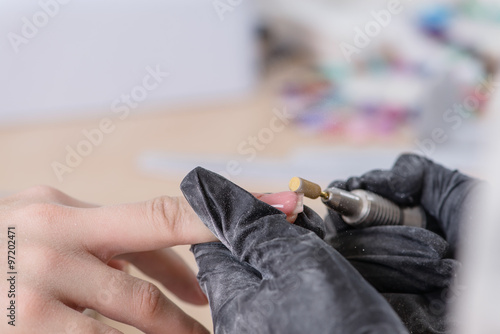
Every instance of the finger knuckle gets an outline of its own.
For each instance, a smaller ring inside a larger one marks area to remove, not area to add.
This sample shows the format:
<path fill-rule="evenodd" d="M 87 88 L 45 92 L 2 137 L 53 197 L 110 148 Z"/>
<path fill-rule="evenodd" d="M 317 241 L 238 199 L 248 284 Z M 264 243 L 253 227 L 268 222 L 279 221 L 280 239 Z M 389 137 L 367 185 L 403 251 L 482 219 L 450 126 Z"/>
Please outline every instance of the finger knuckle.
<path fill-rule="evenodd" d="M 147 202 L 147 213 L 148 221 L 152 224 L 154 229 L 160 233 L 168 233 L 170 234 L 175 232 L 176 221 L 179 212 L 178 208 L 178 204 L 175 198 L 165 196 L 161 196 Z"/>
<path fill-rule="evenodd" d="M 26 206 L 23 210 L 24 214 L 27 216 L 26 218 L 31 221 L 36 221 L 41 224 L 49 224 L 53 222 L 62 215 L 63 207 L 56 204 L 50 203 L 34 203 Z"/>
<path fill-rule="evenodd" d="M 114 328 L 104 328 L 106 329 L 96 330 L 95 333 L 98 334 L 123 334 L 122 332 Z"/>
<path fill-rule="evenodd" d="M 138 281 L 134 283 L 133 290 L 134 297 L 133 297 L 137 310 L 139 316 L 144 319 L 153 319 L 160 312 L 162 295 L 161 291 L 153 284 L 149 282 L 143 281 Z"/>
<path fill-rule="evenodd" d="M 63 256 L 60 255 L 58 251 L 52 250 L 47 250 L 47 248 L 44 252 L 42 261 L 40 261 L 44 268 L 55 268 L 59 267 L 64 266 L 64 265 L 66 261 L 63 260 Z"/>
<path fill-rule="evenodd" d="M 27 302 L 23 303 L 19 303 L 19 313 L 25 315 L 32 320 L 36 320 L 44 317 L 46 313 L 50 310 L 48 299 L 37 293 L 26 288 L 24 291 L 24 297 Z"/>
<path fill-rule="evenodd" d="M 31 270 L 38 275 L 40 282 L 48 283 L 45 281 L 48 280 L 49 273 L 52 271 L 58 270 L 68 264 L 71 259 L 67 259 L 58 251 L 47 246 L 40 246 L 32 249 L 33 251 L 26 263 L 30 265 Z"/>

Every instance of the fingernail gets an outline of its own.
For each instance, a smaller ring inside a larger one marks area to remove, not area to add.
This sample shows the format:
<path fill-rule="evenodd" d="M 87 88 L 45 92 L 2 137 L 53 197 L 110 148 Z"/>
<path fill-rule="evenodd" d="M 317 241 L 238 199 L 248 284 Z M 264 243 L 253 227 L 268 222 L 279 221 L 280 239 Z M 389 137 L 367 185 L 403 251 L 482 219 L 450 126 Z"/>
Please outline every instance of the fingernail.
<path fill-rule="evenodd" d="M 302 212 L 303 212 L 303 204 L 304 194 L 300 193 L 298 193 L 296 206 L 295 207 L 292 213 L 293 215 L 297 215 Z"/>

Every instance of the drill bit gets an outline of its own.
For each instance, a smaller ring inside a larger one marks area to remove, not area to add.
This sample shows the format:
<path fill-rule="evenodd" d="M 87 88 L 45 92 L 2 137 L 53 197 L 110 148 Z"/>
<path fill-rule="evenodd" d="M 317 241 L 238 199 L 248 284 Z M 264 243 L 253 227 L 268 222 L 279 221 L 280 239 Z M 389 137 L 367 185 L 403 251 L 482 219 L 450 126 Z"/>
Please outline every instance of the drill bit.
<path fill-rule="evenodd" d="M 317 184 L 301 178 L 297 177 L 293 177 L 289 183 L 289 189 L 292 191 L 302 193 L 307 197 L 313 199 L 320 197 L 327 199 L 329 198 L 328 192 L 322 191 L 321 187 Z"/>
<path fill-rule="evenodd" d="M 425 215 L 423 211 L 420 207 L 406 208 L 401 208 L 388 200 L 378 195 L 365 190 L 359 189 L 348 191 L 333 187 L 324 190 L 317 184 L 298 177 L 293 177 L 289 183 L 290 190 L 301 193 L 308 198 L 314 199 L 321 197 L 323 204 L 342 215 L 345 222 L 355 227 L 366 227 L 376 225 L 403 225 L 420 227 L 424 227 L 426 223 Z"/>

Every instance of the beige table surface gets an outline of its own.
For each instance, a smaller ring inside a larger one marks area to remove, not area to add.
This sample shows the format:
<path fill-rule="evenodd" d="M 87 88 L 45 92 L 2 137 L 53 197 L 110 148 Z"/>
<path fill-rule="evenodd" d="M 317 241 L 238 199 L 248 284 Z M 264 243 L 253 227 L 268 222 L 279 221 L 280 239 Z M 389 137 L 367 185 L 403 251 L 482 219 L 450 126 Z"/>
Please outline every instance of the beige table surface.
<path fill-rule="evenodd" d="M 137 166 L 137 157 L 146 150 L 154 150 L 177 153 L 209 153 L 234 155 L 238 144 L 249 136 L 257 134 L 259 130 L 269 125 L 273 108 L 282 106 L 264 90 L 232 101 L 198 103 L 187 106 L 169 107 L 144 110 L 140 108 L 133 110 L 126 120 L 116 122 L 116 128 L 114 132 L 105 136 L 103 142 L 71 173 L 66 175 L 62 183 L 58 181 L 51 167 L 53 161 L 64 161 L 66 144 L 74 147 L 83 137 L 81 130 L 94 128 L 99 124 L 100 118 L 45 124 L 27 124 L 0 128 L 0 194 L 5 195 L 39 184 L 51 185 L 79 199 L 100 204 L 141 201 L 161 195 L 181 195 L 179 188 L 181 177 L 176 176 L 160 178 L 142 173 Z M 291 124 L 276 136 L 259 155 L 277 157 L 284 155 L 297 145 L 333 145 L 335 140 L 318 137 L 302 137 Z M 165 293 L 189 314 L 211 329 L 211 321 L 209 307 L 197 307 L 181 302 L 167 291 Z M 287 180 L 261 183 L 255 181 L 239 184 L 252 191 L 278 191 L 287 190 Z M 196 266 L 188 245 L 174 248 L 196 271 Z M 116 327 L 126 333 L 140 333 L 140 331 L 117 323 Z M 324 209 L 320 201 L 306 203 L 323 214 Z M 116 115 L 104 109 L 102 117 L 110 117 L 116 120 Z M 132 274 L 144 277 L 133 269 Z"/>
<path fill-rule="evenodd" d="M 83 137 L 81 130 L 95 128 L 101 118 L 46 124 L 26 124 L 0 129 L 0 152 L 1 156 L 0 177 L 0 195 L 7 195 L 38 184 L 46 184 L 57 188 L 79 199 L 100 204 L 140 201 L 162 195 L 181 195 L 179 188 L 181 177 L 161 178 L 143 174 L 137 167 L 137 158 L 145 149 L 169 152 L 235 154 L 237 144 L 268 124 L 274 104 L 260 95 L 242 98 L 233 102 L 199 104 L 191 107 L 161 108 L 153 110 L 133 110 L 130 117 L 123 121 L 116 122 L 117 127 L 113 133 L 106 135 L 102 143 L 71 173 L 64 176 L 63 182 L 59 182 L 50 166 L 53 161 L 64 161 L 66 144 L 74 147 Z M 283 155 L 289 146 L 296 142 L 293 129 L 286 129 L 260 154 L 265 155 Z M 167 296 L 208 328 L 212 328 L 209 308 L 193 306 L 180 301 L 166 290 Z M 286 190 L 286 181 L 275 184 L 242 184 L 249 189 L 269 191 Z M 196 266 L 188 245 L 174 248 L 196 271 Z M 126 333 L 141 333 L 132 327 L 117 324 L 116 327 Z M 103 116 L 116 119 L 116 115 L 103 110 Z M 137 270 L 132 270 L 132 274 L 143 277 Z"/>

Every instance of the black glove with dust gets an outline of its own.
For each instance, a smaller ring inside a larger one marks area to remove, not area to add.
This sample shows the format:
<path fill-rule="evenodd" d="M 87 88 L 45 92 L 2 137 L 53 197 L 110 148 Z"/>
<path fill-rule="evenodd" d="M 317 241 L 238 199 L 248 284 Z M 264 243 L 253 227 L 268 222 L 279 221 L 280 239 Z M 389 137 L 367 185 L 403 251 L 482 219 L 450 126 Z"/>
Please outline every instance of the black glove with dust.
<path fill-rule="evenodd" d="M 330 211 L 326 221 L 327 229 L 326 240 L 344 256 L 361 274 L 374 287 L 389 301 L 411 333 L 447 333 L 449 326 L 447 316 L 448 300 L 455 292 L 450 288 L 460 263 L 453 259 L 460 239 L 461 226 L 473 218 L 469 214 L 476 190 L 480 182 L 458 172 L 447 169 L 425 158 L 415 155 L 407 154 L 399 157 L 392 170 L 377 170 L 369 172 L 360 177 L 353 177 L 346 181 L 336 181 L 329 185 L 347 190 L 364 189 L 378 194 L 401 206 L 422 206 L 427 216 L 427 229 L 403 226 L 380 226 L 361 229 L 354 229 L 344 222 L 337 213 Z"/>
<path fill-rule="evenodd" d="M 198 167 L 187 175 L 180 186 L 184 195 L 199 217 L 221 242 L 194 245 L 192 249 L 199 267 L 198 278 L 203 289 L 208 295 L 215 329 L 215 333 L 322 333 L 407 333 L 406 329 L 385 299 L 372 287 L 359 274 L 340 254 L 321 239 L 323 220 L 307 207 L 298 217 L 295 224 L 288 223 L 284 214 L 269 205 L 258 200 L 248 192 L 216 174 Z"/>

